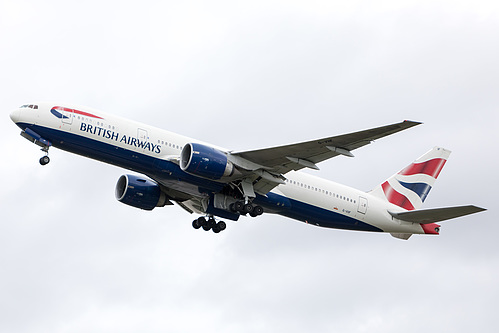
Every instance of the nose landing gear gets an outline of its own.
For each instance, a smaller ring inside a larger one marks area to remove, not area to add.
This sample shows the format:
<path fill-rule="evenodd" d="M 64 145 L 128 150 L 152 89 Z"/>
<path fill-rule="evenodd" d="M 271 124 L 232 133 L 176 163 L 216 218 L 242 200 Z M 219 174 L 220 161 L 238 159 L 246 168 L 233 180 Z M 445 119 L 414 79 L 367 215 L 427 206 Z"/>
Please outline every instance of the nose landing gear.
<path fill-rule="evenodd" d="M 50 161 L 50 159 L 48 155 L 48 151 L 49 147 L 47 146 L 46 146 L 41 149 L 44 153 L 45 151 L 45 156 L 41 157 L 39 161 L 39 163 L 43 166 L 49 163 Z"/>

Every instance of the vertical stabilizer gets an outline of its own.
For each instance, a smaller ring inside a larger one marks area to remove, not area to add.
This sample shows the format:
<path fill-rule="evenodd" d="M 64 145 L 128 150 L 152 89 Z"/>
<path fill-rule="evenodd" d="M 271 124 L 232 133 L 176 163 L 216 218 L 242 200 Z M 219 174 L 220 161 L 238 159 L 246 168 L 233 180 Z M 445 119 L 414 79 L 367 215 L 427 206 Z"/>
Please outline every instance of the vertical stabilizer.
<path fill-rule="evenodd" d="M 451 152 L 441 147 L 435 147 L 398 173 L 394 175 L 369 193 L 384 199 L 398 206 L 407 210 L 419 209 L 422 205 L 446 162 Z"/>

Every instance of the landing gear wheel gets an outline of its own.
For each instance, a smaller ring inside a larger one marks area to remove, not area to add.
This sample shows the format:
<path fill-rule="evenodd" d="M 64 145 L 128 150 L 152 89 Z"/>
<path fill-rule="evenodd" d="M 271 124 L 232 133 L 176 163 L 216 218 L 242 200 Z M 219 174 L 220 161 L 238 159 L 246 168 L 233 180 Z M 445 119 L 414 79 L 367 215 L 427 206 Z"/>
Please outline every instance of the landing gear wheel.
<path fill-rule="evenodd" d="M 244 214 L 251 213 L 253 210 L 253 205 L 249 204 L 245 204 L 243 207 L 242 212 Z"/>
<path fill-rule="evenodd" d="M 222 221 L 221 221 L 217 223 L 217 228 L 221 231 L 225 230 L 226 228 L 226 223 Z"/>
<path fill-rule="evenodd" d="M 48 164 L 50 162 L 50 158 L 47 156 L 43 156 L 39 161 L 42 166 Z"/>
<path fill-rule="evenodd" d="M 219 232 L 224 230 L 226 229 L 226 225 L 225 222 L 221 221 L 217 223 L 213 226 L 212 231 L 215 233 L 219 233 Z"/>
<path fill-rule="evenodd" d="M 232 208 L 230 208 L 236 212 L 241 212 L 243 208 L 244 204 L 244 203 L 240 201 L 236 201 L 235 203 L 231 204 Z"/>
<path fill-rule="evenodd" d="M 195 229 L 199 229 L 201 227 L 206 224 L 206 221 L 204 217 L 199 217 L 199 218 L 193 221 L 192 225 Z"/>
<path fill-rule="evenodd" d="M 203 230 L 208 231 L 216 226 L 216 223 L 213 217 L 210 217 L 206 223 L 202 226 L 203 228 Z"/>
<path fill-rule="evenodd" d="M 202 228 L 203 230 L 208 231 L 211 229 L 214 233 L 218 233 L 226 229 L 226 223 L 222 221 L 221 221 L 217 223 L 214 217 L 210 216 L 207 220 L 205 217 L 198 217 L 200 218 L 194 220 L 192 223 L 193 228 L 198 229 Z"/>
<path fill-rule="evenodd" d="M 256 216 L 262 215 L 264 211 L 262 207 L 260 206 L 254 206 L 253 211 L 252 213 Z"/>

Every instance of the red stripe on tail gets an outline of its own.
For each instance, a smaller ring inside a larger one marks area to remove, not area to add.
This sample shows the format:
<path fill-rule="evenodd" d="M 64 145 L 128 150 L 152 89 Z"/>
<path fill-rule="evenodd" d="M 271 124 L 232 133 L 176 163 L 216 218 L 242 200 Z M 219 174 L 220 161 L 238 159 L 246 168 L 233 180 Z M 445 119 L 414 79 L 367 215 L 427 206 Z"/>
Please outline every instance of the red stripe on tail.
<path fill-rule="evenodd" d="M 445 159 L 437 158 L 421 163 L 413 163 L 398 173 L 401 175 L 405 175 L 424 174 L 428 175 L 436 179 L 441 171 L 446 162 Z"/>
<path fill-rule="evenodd" d="M 386 181 L 381 185 L 387 199 L 391 203 L 408 210 L 414 210 L 415 208 L 407 197 L 397 191 Z"/>

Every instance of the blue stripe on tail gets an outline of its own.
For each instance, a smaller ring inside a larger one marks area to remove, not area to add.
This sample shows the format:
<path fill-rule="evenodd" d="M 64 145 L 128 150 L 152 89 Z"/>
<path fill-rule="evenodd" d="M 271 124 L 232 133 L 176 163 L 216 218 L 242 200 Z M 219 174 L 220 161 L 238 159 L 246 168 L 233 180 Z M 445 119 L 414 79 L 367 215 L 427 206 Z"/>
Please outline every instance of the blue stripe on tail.
<path fill-rule="evenodd" d="M 424 183 L 411 183 L 401 182 L 399 181 L 400 184 L 406 188 L 416 193 L 421 199 L 424 202 L 432 187 L 428 184 Z"/>

